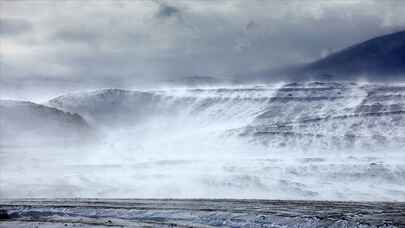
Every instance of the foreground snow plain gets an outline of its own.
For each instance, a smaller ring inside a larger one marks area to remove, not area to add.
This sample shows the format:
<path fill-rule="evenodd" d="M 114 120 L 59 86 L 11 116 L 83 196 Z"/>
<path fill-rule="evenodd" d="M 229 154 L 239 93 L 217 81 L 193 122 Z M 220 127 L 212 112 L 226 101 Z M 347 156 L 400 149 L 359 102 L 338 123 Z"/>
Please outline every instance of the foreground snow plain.
<path fill-rule="evenodd" d="M 56 199 L 17 200 L 0 200 L 0 209 L 7 214 L 8 219 L 0 220 L 0 227 L 274 227 L 401 227 L 405 226 L 405 203 L 363 202 L 300 201 L 239 200 L 207 199 L 184 200 L 162 199 Z"/>

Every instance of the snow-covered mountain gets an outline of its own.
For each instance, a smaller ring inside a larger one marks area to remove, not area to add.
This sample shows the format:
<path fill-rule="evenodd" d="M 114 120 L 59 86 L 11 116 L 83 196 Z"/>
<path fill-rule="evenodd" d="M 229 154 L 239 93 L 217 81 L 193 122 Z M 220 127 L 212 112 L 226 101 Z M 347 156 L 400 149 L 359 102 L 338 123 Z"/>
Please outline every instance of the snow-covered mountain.
<path fill-rule="evenodd" d="M 275 143 L 282 142 L 282 146 L 296 144 L 303 148 L 310 143 L 326 149 L 349 146 L 368 146 L 374 149 L 379 146 L 384 146 L 388 143 L 392 143 L 396 146 L 405 142 L 405 85 L 386 85 L 370 84 L 360 85 L 352 83 L 291 83 L 280 88 L 268 104 L 265 110 L 255 118 L 254 122 L 247 129 L 246 133 L 252 133 L 265 141 Z"/>
<path fill-rule="evenodd" d="M 66 143 L 77 142 L 90 134 L 90 129 L 87 123 L 80 115 L 71 113 L 64 112 L 55 108 L 50 107 L 25 101 L 4 100 L 0 100 L 0 144 L 5 145 L 11 145 L 17 143 L 31 145 L 29 144 L 56 143 L 64 142 Z"/>
<path fill-rule="evenodd" d="M 272 140 L 281 141 L 292 138 L 297 142 L 297 138 L 305 138 L 304 142 L 308 143 L 308 138 L 313 138 L 314 143 L 327 141 L 325 145 L 331 146 L 330 142 L 366 142 L 379 145 L 383 142 L 401 142 L 405 136 L 405 85 L 338 83 L 307 82 L 286 84 L 282 86 L 263 85 L 259 86 L 226 87 L 190 89 L 175 89 L 140 91 L 109 89 L 86 93 L 75 94 L 58 97 L 49 101 L 49 105 L 68 112 L 78 113 L 96 126 L 119 126 L 132 127 L 164 117 L 166 121 L 179 120 L 208 125 L 227 124 L 226 132 L 237 132 L 241 135 L 247 135 L 267 141 Z"/>

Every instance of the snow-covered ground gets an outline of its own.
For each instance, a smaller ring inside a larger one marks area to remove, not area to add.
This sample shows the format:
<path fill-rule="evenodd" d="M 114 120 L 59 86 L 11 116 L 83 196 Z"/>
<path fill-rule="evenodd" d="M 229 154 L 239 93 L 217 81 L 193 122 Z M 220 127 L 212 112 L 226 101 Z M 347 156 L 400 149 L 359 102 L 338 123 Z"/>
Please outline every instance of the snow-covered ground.
<path fill-rule="evenodd" d="M 0 220 L 0 227 L 250 227 L 349 227 L 403 227 L 405 223 L 405 203 L 389 203 L 308 201 L 276 201 L 254 200 L 210 200 L 202 199 L 198 200 L 138 199 L 123 199 L 119 200 L 107 199 L 44 199 L 26 200 L 0 200 L 0 210 L 3 210 L 3 218 L 8 217 L 4 220 Z"/>

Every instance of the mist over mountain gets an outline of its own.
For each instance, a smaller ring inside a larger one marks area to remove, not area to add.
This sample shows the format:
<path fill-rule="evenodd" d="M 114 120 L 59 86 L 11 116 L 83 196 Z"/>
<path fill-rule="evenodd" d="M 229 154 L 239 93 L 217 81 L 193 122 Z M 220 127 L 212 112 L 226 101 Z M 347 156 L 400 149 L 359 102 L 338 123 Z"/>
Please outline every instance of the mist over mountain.
<path fill-rule="evenodd" d="M 47 105 L 69 112 L 78 113 L 82 116 L 91 124 L 96 127 L 105 126 L 124 126 L 127 124 L 132 125 L 142 120 L 142 118 L 148 118 L 148 115 L 152 115 L 155 104 L 154 100 L 158 100 L 159 96 L 148 92 L 138 91 L 134 91 L 119 89 L 104 89 L 91 92 L 78 93 L 63 95 L 50 100 Z"/>
<path fill-rule="evenodd" d="M 204 76 L 194 75 L 196 76 L 183 77 L 175 79 L 173 79 L 165 81 L 166 84 L 170 86 L 189 86 L 193 87 L 200 86 L 211 86 L 224 85 L 228 85 L 239 84 L 240 82 L 236 80 L 220 78 L 209 76 Z"/>
<path fill-rule="evenodd" d="M 91 131 L 90 128 L 86 122 L 80 115 L 61 111 L 57 109 L 34 103 L 25 101 L 0 100 L 0 144 L 7 145 L 18 143 L 21 145 L 28 145 L 32 144 L 39 145 L 44 145 L 50 143 L 67 144 L 80 142 L 91 135 Z"/>

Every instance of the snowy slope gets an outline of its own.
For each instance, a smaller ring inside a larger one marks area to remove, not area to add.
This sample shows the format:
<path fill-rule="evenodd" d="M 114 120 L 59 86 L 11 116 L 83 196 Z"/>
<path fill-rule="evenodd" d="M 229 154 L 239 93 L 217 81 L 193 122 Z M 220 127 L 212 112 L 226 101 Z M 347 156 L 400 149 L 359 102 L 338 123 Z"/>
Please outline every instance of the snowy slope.
<path fill-rule="evenodd" d="M 84 119 L 78 114 L 67 113 L 54 108 L 49 107 L 42 105 L 24 101 L 0 100 L 0 143 L 5 145 L 17 143 L 28 144 L 39 144 L 47 142 L 63 142 L 76 141 L 89 134 L 90 130 L 88 125 Z"/>

